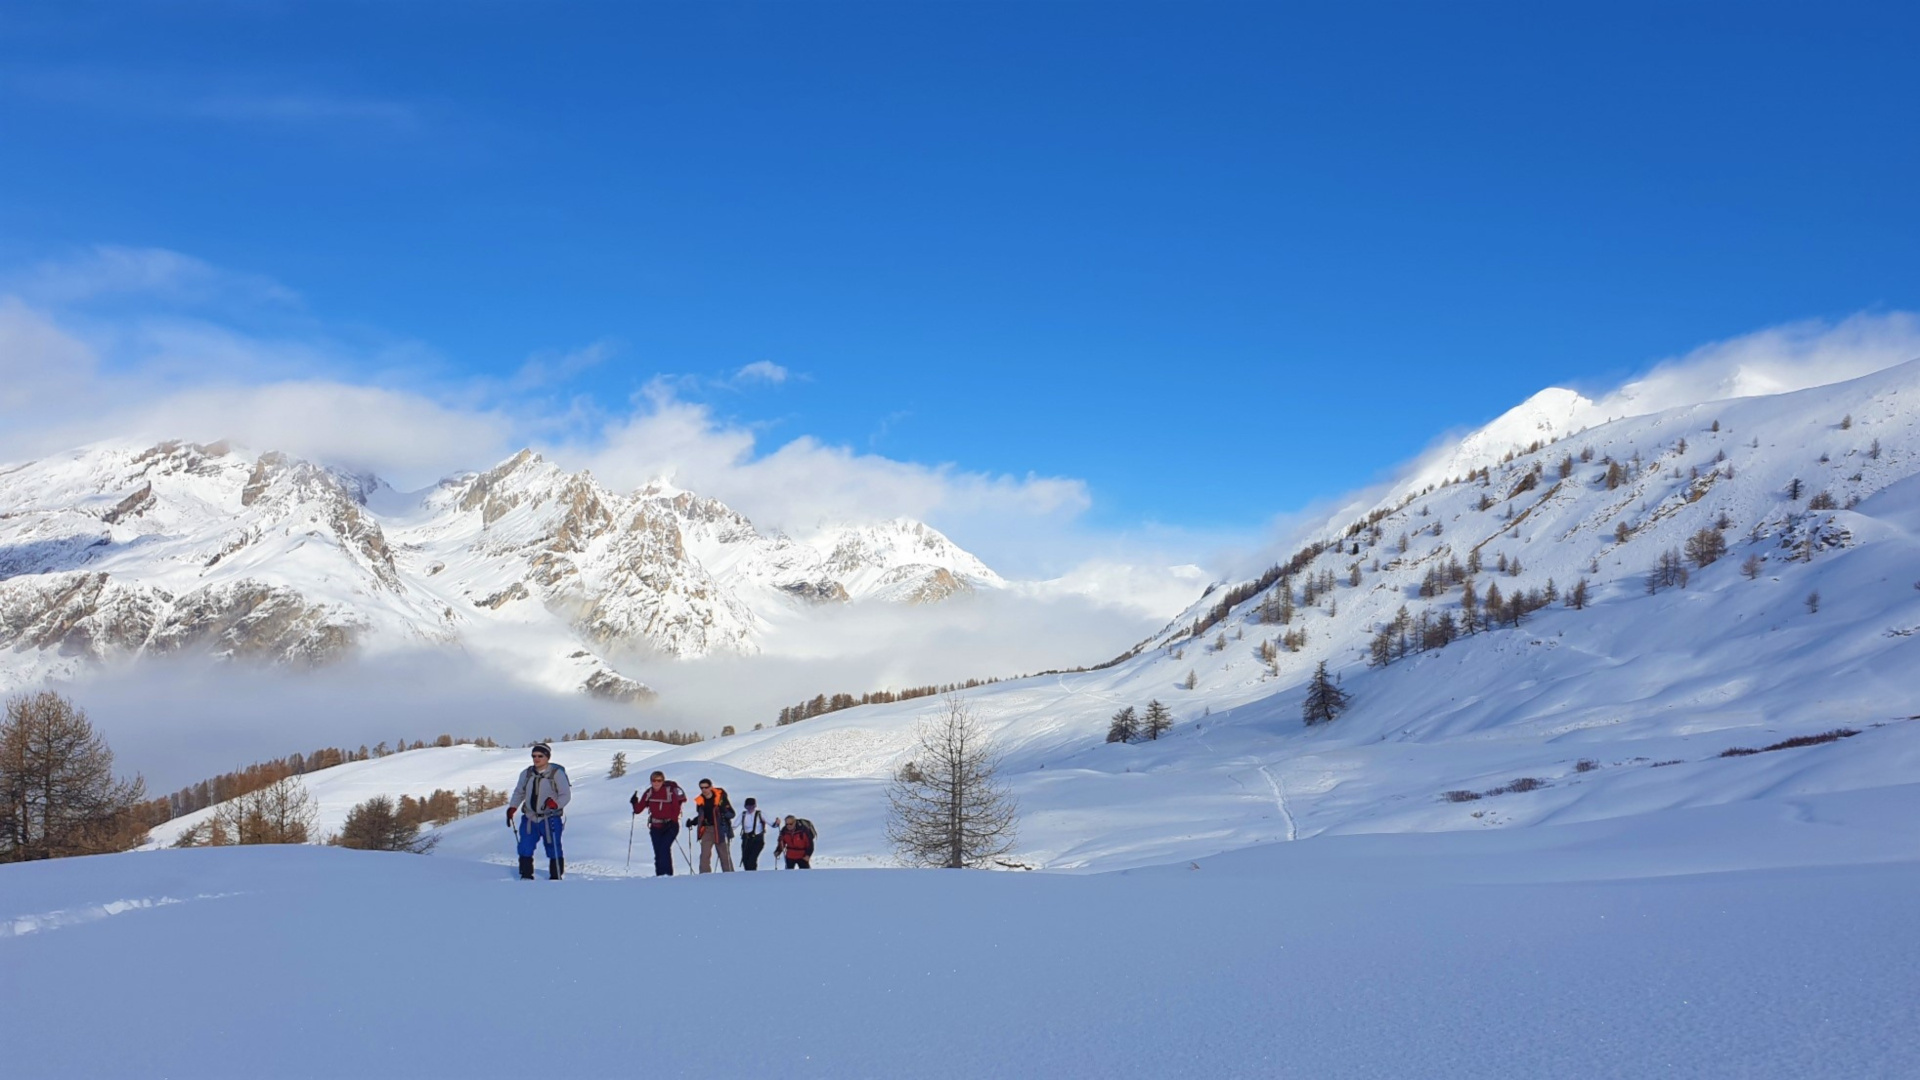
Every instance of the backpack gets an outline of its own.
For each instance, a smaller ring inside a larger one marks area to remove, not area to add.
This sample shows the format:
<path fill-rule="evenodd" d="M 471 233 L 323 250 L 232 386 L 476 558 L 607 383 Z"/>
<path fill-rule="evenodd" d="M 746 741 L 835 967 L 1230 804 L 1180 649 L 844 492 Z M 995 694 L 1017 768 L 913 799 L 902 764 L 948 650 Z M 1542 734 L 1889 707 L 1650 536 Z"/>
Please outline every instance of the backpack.
<path fill-rule="evenodd" d="M 721 820 L 731 823 L 737 815 L 724 788 L 716 788 L 720 797 L 717 812 Z"/>
<path fill-rule="evenodd" d="M 817 840 L 817 830 L 810 820 L 802 818 L 796 818 L 796 827 L 804 831 L 810 840 Z"/>

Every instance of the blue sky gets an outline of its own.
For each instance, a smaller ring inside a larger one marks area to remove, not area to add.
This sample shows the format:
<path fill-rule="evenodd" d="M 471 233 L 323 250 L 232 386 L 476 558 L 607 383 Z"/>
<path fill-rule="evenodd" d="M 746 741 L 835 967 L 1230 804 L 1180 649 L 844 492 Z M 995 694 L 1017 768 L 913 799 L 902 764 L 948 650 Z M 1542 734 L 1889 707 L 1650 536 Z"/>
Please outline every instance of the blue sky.
<path fill-rule="evenodd" d="M 1109 535 L 1254 536 L 1272 516 L 1371 481 L 1448 430 L 1481 422 L 1550 383 L 1602 387 L 1698 346 L 1787 322 L 1918 309 L 1920 21 L 1912 5 L 1080 4 L 11 4 L 0 31 L 0 265 L 30 308 L 97 349 L 103 378 L 131 366 L 175 389 L 199 379 L 326 379 L 422 394 L 447 409 L 513 415 L 514 433 L 602 444 L 633 410 L 682 409 L 690 423 L 755 439 L 748 459 L 794 441 L 1018 487 L 1028 475 L 1081 482 L 1053 511 Z M 100 285 L 101 252 L 143 253 L 138 282 Z M 218 371 L 196 371 L 192 349 L 210 339 Z M 154 326 L 182 333 L 156 354 Z"/>

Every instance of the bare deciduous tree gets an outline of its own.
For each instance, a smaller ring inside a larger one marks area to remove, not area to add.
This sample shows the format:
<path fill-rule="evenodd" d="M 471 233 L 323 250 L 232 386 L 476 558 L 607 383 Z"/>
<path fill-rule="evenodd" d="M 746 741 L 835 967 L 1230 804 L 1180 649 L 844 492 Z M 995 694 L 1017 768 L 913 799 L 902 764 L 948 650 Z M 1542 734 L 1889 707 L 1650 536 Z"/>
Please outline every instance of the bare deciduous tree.
<path fill-rule="evenodd" d="M 890 811 L 886 834 L 902 859 L 913 865 L 956 868 L 980 866 L 1011 849 L 1017 829 L 1018 805 L 997 776 L 1002 757 L 959 696 L 948 696 L 943 715 L 922 725 L 914 764 L 897 772 L 888 792 Z"/>
<path fill-rule="evenodd" d="M 129 850 L 145 835 L 145 822 L 136 820 L 145 786 L 138 777 L 130 781 L 114 777 L 112 752 L 92 728 L 83 711 L 62 695 L 49 691 L 9 699 L 0 728 L 0 863 Z"/>
<path fill-rule="evenodd" d="M 205 821 L 183 833 L 177 842 L 177 846 L 210 846 L 272 844 L 300 844 L 308 842 L 317 816 L 317 809 L 303 783 L 296 777 L 289 776 L 265 787 L 219 804 Z"/>

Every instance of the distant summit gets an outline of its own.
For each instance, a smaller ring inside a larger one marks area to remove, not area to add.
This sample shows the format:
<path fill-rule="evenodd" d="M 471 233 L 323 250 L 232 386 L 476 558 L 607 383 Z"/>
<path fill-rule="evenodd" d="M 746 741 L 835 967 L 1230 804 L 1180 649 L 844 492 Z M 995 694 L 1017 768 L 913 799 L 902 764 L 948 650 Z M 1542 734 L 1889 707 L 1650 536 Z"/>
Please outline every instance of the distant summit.
<path fill-rule="evenodd" d="M 0 470 L 0 686 L 68 676 L 92 661 L 192 651 L 296 665 L 322 663 L 349 651 L 428 644 L 455 646 L 487 656 L 540 685 L 623 700 L 646 697 L 648 689 L 618 671 L 618 657 L 650 652 L 681 658 L 756 652 L 768 616 L 785 607 L 838 603 L 925 604 L 1006 582 L 929 525 L 906 519 L 832 527 L 802 539 L 760 532 L 747 518 L 716 500 L 658 483 L 622 495 L 525 449 L 486 471 L 452 478 L 417 496 L 400 495 L 378 478 L 269 452 L 174 441 L 151 446 L 104 443 Z"/>

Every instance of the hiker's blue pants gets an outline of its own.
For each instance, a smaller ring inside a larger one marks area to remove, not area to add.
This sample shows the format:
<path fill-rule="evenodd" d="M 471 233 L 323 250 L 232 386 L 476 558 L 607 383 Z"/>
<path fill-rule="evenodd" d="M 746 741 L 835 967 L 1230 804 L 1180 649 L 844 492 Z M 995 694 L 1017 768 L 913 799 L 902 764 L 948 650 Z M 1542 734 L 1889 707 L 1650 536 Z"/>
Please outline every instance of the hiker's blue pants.
<path fill-rule="evenodd" d="M 561 841 L 563 830 L 563 821 L 557 814 L 537 822 L 529 816 L 522 815 L 518 839 L 518 855 L 523 858 L 532 856 L 537 844 L 543 844 L 546 856 L 549 860 L 564 858 Z"/>

